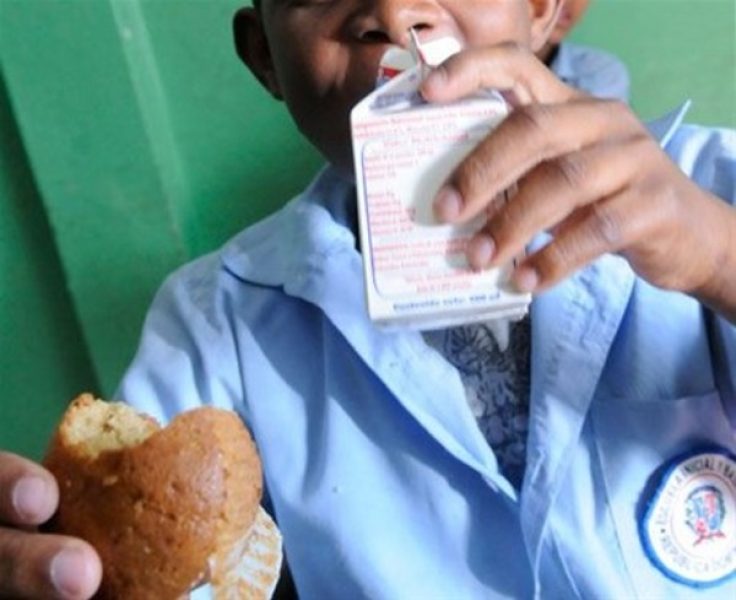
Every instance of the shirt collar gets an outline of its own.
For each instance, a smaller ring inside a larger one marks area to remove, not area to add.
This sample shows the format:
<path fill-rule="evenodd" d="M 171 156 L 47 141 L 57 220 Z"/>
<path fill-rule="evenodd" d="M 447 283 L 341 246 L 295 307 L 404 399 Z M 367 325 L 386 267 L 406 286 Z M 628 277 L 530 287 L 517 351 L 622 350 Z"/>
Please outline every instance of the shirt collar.
<path fill-rule="evenodd" d="M 554 54 L 549 62 L 549 66 L 560 79 L 565 82 L 573 82 L 576 78 L 576 71 L 573 64 L 572 58 L 572 54 L 568 43 L 561 43 L 554 49 Z"/>
<path fill-rule="evenodd" d="M 289 202 L 280 210 L 248 228 L 231 240 L 222 250 L 222 259 L 224 267 L 238 278 L 261 285 L 280 287 L 308 272 L 320 271 L 320 264 L 327 255 L 337 251 L 355 250 L 356 244 L 353 224 L 355 211 L 354 185 L 340 176 L 334 168 L 324 167 L 304 192 Z"/>
<path fill-rule="evenodd" d="M 688 99 L 672 110 L 661 117 L 646 122 L 645 125 L 650 133 L 659 143 L 662 148 L 665 149 L 676 131 L 680 126 L 691 107 L 692 101 Z"/>

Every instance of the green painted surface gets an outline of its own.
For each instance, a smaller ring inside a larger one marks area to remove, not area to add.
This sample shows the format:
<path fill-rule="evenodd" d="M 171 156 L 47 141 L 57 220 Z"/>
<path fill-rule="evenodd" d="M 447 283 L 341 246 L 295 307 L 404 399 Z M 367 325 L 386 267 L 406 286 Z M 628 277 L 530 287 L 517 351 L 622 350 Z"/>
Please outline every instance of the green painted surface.
<path fill-rule="evenodd" d="M 258 89 L 235 57 L 230 39 L 230 19 L 238 3 L 231 1 L 202 2 L 111 0 L 60 2 L 45 0 L 6 0 L 0 6 L 3 62 L 17 119 L 45 205 L 88 347 L 105 394 L 111 393 L 134 348 L 145 309 L 165 274 L 181 263 L 216 246 L 247 224 L 271 211 L 277 199 L 294 194 L 319 161 L 293 130 L 280 105 L 272 102 Z M 282 157 L 287 154 L 298 175 L 283 176 Z"/>
<path fill-rule="evenodd" d="M 147 107 L 142 111 L 108 2 L 32 2 L 3 4 L 3 62 L 15 113 L 61 257 L 72 298 L 81 321 L 84 336 L 105 393 L 110 391 L 132 352 L 142 320 L 142 306 L 148 303 L 163 274 L 188 257 L 181 243 L 175 209 L 177 185 L 156 153 L 161 142 L 147 120 Z"/>
<path fill-rule="evenodd" d="M 622 59 L 630 70 L 632 82 L 632 105 L 643 118 L 653 118 L 668 111 L 690 97 L 693 101 L 693 108 L 686 120 L 694 123 L 736 127 L 736 2 L 732 0 L 593 0 L 590 10 L 572 37 L 581 42 L 609 49 Z"/>
<path fill-rule="evenodd" d="M 0 402 L 0 447 L 37 458 L 42 455 L 51 430 L 69 400 L 81 390 L 96 388 L 95 378 L 66 287 L 62 270 L 51 239 L 49 227 L 8 104 L 4 83 L 0 77 L 0 213 L 0 380 L 2 391 Z"/>
<path fill-rule="evenodd" d="M 283 107 L 261 90 L 235 56 L 230 37 L 232 14 L 245 0 L 0 0 L 0 61 L 13 113 L 0 93 L 0 328 L 0 378 L 5 394 L 0 407 L 0 445 L 38 455 L 49 429 L 70 396 L 87 389 L 109 396 L 134 350 L 145 310 L 163 277 L 179 264 L 216 247 L 247 224 L 269 213 L 301 188 L 320 163 L 318 155 L 297 134 Z M 690 96 L 695 102 L 689 121 L 736 126 L 736 4 L 731 0 L 596 0 L 574 38 L 610 49 L 624 59 L 632 74 L 634 106 L 643 117 L 655 117 Z"/>
<path fill-rule="evenodd" d="M 168 99 L 173 132 L 188 181 L 187 192 L 180 205 L 180 213 L 188 245 L 194 255 L 216 247 L 246 224 L 263 217 L 300 190 L 321 162 L 316 152 L 298 135 L 283 105 L 270 97 L 251 76 L 235 55 L 230 33 L 232 15 L 244 2 L 240 0 L 218 0 L 214 2 L 185 2 L 177 7 L 177 19 L 171 19 L 171 8 L 178 0 L 166 0 L 158 2 L 142 2 L 143 10 L 163 84 Z"/>

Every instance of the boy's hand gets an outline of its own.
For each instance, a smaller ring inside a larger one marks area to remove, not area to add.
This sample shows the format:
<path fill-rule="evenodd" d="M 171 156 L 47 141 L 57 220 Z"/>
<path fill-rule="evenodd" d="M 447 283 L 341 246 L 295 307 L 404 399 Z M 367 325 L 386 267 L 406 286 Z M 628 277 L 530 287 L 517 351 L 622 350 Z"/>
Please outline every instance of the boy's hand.
<path fill-rule="evenodd" d="M 58 598 L 81 599 L 91 597 L 99 585 L 101 577 L 101 565 L 97 555 L 90 545 L 80 540 L 54 535 L 44 535 L 35 532 L 35 527 L 49 519 L 56 509 L 58 498 L 58 486 L 53 476 L 40 466 L 13 454 L 0 452 L 0 597 L 27 598 Z"/>
<path fill-rule="evenodd" d="M 516 107 L 510 116 L 463 161 L 437 196 L 434 209 L 439 220 L 450 222 L 466 220 L 486 210 L 489 222 L 470 243 L 467 256 L 472 266 L 480 269 L 508 262 L 540 231 L 549 231 L 554 237 L 547 245 L 527 257 L 517 268 L 513 279 L 522 291 L 542 291 L 602 254 L 612 252 L 622 254 L 640 276 L 657 286 L 689 293 L 736 320 L 736 210 L 692 183 L 666 155 L 626 105 L 617 102 L 594 99 L 563 84 L 528 51 L 513 44 L 485 49 L 472 49 L 454 56 L 428 76 L 421 89 L 428 102 L 453 101 L 482 89 L 503 89 Z M 516 182 L 519 190 L 513 200 L 501 207 L 492 203 L 492 198 Z"/>

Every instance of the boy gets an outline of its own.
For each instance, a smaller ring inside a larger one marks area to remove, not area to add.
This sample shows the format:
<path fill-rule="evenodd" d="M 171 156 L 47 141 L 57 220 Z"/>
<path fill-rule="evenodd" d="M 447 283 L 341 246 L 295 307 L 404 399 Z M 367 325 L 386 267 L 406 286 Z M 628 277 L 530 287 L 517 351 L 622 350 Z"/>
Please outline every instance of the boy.
<path fill-rule="evenodd" d="M 616 99 L 626 102 L 629 100 L 629 76 L 626 67 L 614 56 L 601 50 L 564 41 L 586 12 L 591 0 L 566 0 L 563 4 L 559 19 L 549 38 L 537 55 L 561 80 L 571 86 L 598 97 Z"/>
<path fill-rule="evenodd" d="M 269 92 L 286 102 L 298 126 L 332 163 L 297 200 L 229 242 L 221 252 L 202 258 L 169 278 L 150 310 L 139 352 L 121 387 L 120 396 L 162 419 L 199 403 L 235 408 L 252 429 L 263 460 L 269 503 L 279 523 L 298 592 L 305 598 L 668 597 L 728 597 L 733 594 L 734 528 L 734 415 L 736 287 L 736 214 L 721 198 L 733 201 L 736 193 L 736 142 L 730 132 L 683 127 L 658 128 L 670 159 L 624 105 L 591 99 L 559 82 L 535 57 L 554 25 L 560 0 L 262 0 L 257 10 L 243 9 L 234 22 L 239 53 Z M 416 332 L 384 333 L 368 322 L 363 301 L 361 261 L 354 232 L 354 203 L 348 123 L 349 109 L 372 88 L 378 63 L 388 44 L 406 45 L 410 26 L 425 40 L 452 34 L 467 48 L 429 75 L 421 90 L 428 102 L 452 101 L 484 88 L 504 89 L 518 104 L 513 114 L 470 155 L 436 195 L 436 218 L 452 223 L 488 209 L 488 223 L 468 247 L 468 259 L 478 269 L 505 262 L 530 242 L 530 253 L 513 274 L 517 287 L 538 293 L 532 308 L 528 428 L 523 479 L 517 489 L 466 403 L 465 375 Z M 37 596 L 52 590 L 50 574 L 74 573 L 48 566 L 60 545 L 48 538 L 6 529 L 0 538 L 4 592 Z M 3 496 L 0 506 L 6 523 L 37 523 L 53 509 L 55 484 L 37 467 L 6 456 L 0 463 L 0 489 L 12 491 L 21 474 L 32 472 L 52 490 L 33 506 Z M 78 598 L 91 593 L 100 569 L 89 549 L 76 543 L 87 572 L 67 580 Z M 520 186 L 513 202 L 490 211 L 489 201 L 515 181 Z"/>

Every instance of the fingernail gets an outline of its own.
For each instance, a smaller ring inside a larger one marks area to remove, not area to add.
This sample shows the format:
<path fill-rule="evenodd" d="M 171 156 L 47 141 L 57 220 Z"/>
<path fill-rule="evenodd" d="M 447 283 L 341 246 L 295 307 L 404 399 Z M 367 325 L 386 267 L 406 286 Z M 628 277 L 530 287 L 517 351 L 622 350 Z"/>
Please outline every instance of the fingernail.
<path fill-rule="evenodd" d="M 25 521 L 29 523 L 37 523 L 47 517 L 48 499 L 47 500 L 48 488 L 47 483 L 43 478 L 35 476 L 21 478 L 16 484 L 12 493 L 12 502 L 15 509 L 19 516 Z"/>
<path fill-rule="evenodd" d="M 531 292 L 535 290 L 539 283 L 539 275 L 533 268 L 525 267 L 516 271 L 513 276 L 513 283 L 520 292 Z"/>
<path fill-rule="evenodd" d="M 81 550 L 77 548 L 66 548 L 57 554 L 53 559 L 51 563 L 51 576 L 52 582 L 58 592 L 65 597 L 79 597 L 87 588 L 87 562 L 85 553 Z"/>
<path fill-rule="evenodd" d="M 438 221 L 443 222 L 452 222 L 458 217 L 462 209 L 463 202 L 461 196 L 454 187 L 447 185 L 440 189 L 433 203 L 434 214 Z"/>
<path fill-rule="evenodd" d="M 469 244 L 467 251 L 468 260 L 472 268 L 476 270 L 480 270 L 488 266 L 495 252 L 495 244 L 493 240 L 490 236 L 481 234 L 474 238 Z"/>

